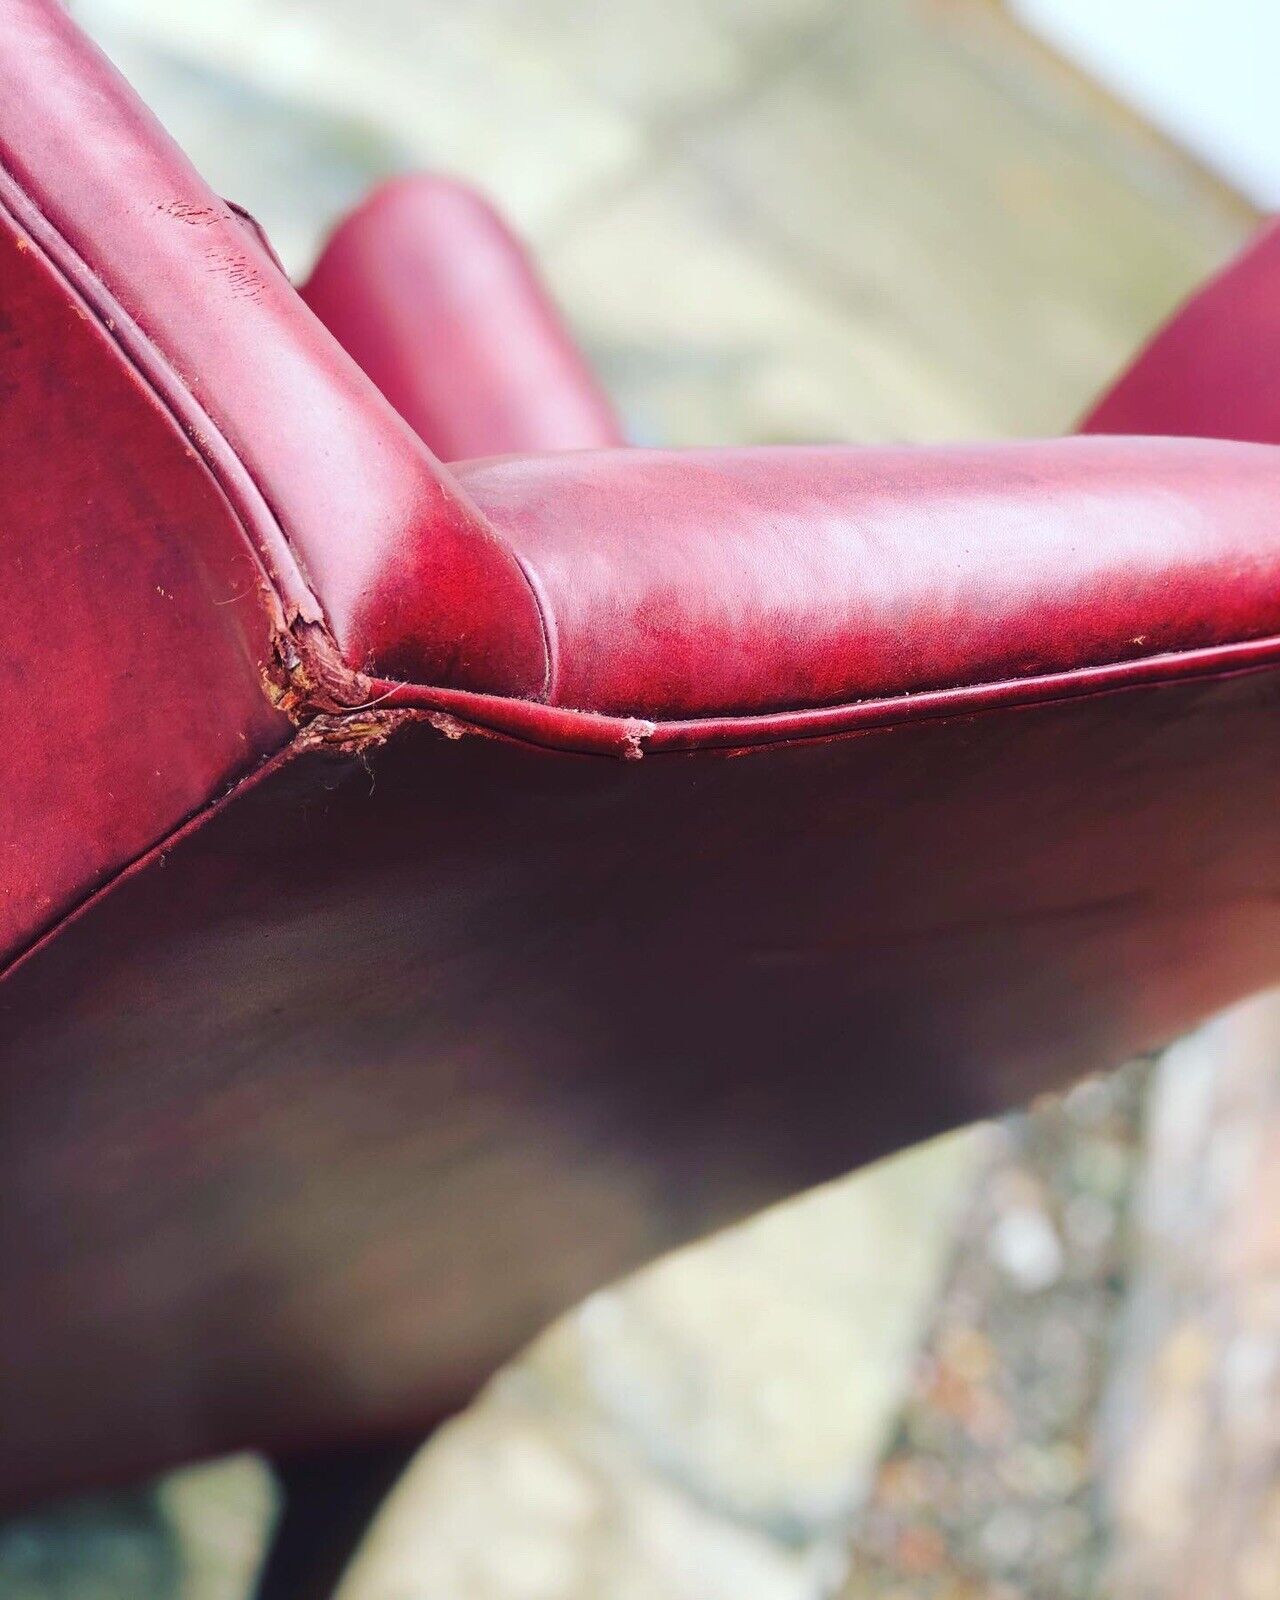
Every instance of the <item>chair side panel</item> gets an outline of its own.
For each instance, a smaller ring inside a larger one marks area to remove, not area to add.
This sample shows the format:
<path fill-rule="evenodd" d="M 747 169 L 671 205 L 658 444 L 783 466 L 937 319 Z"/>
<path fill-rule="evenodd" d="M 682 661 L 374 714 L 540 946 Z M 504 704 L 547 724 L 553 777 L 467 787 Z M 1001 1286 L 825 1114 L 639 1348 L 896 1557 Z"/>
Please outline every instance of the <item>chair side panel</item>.
<path fill-rule="evenodd" d="M 263 689 L 271 637 L 262 572 L 244 532 L 188 439 L 130 367 L 109 335 L 28 237 L 0 213 L 0 589 L 6 600 L 0 631 L 0 724 L 5 731 L 0 817 L 0 965 L 23 949 L 104 882 L 283 744 L 291 729 Z"/>

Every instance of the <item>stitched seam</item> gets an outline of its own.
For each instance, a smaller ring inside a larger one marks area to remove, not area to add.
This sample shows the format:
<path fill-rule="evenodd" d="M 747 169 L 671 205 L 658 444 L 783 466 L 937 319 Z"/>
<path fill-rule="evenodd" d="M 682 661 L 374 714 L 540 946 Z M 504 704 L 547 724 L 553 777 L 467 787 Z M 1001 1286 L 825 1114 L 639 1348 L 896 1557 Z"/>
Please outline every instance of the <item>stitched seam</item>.
<path fill-rule="evenodd" d="M 893 706 L 944 694 L 981 695 L 1051 683 L 1069 683 L 1103 673 L 1134 673 L 1142 682 L 1141 670 L 1164 662 L 1174 669 L 1182 662 L 1239 649 L 1275 650 L 1280 663 L 1280 634 L 1266 634 L 1254 639 L 1235 639 L 1215 644 L 1086 664 L 1018 677 L 988 679 L 930 686 L 848 700 L 788 707 L 773 711 L 716 714 L 708 712 L 686 718 L 674 717 L 656 719 L 656 727 L 670 727 L 725 722 L 761 722 L 788 716 L 817 715 L 880 706 Z M 1193 670 L 1179 675 L 1179 681 L 1193 681 L 1196 677 L 1216 675 L 1215 664 L 1209 660 L 1202 671 Z M 1119 683 L 1105 686 L 1100 692 L 1129 685 Z"/>

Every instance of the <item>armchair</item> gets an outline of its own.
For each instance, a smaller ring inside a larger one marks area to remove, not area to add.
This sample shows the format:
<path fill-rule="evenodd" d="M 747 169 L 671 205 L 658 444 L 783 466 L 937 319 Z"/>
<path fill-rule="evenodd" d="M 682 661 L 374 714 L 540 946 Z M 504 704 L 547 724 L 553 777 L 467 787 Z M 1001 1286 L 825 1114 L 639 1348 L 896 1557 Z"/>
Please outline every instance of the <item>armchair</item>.
<path fill-rule="evenodd" d="M 1256 329 L 1228 350 L 1241 300 L 1218 287 L 1184 314 L 1090 419 L 1097 437 L 935 449 L 631 450 L 510 237 L 467 192 L 431 180 L 393 185 L 342 226 L 300 297 L 251 223 L 214 195 L 54 0 L 0 0 L 0 567 L 4 580 L 0 1040 L 4 1450 L 0 1494 L 10 1502 L 216 1450 L 376 1436 L 438 1415 L 563 1307 L 604 1278 L 789 1191 L 1157 1044 L 1280 973 L 1280 456 L 1270 443 L 1130 436 L 1157 430 L 1275 440 L 1276 236 L 1243 263 Z"/>

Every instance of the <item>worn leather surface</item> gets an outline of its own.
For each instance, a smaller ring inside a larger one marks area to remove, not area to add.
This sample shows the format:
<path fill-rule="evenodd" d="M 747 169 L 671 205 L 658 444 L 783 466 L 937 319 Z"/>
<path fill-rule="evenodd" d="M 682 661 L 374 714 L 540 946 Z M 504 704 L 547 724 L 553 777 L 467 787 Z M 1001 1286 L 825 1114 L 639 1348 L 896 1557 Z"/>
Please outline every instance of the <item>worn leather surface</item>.
<path fill-rule="evenodd" d="M 1250 247 L 1180 307 L 1088 415 L 1081 427 L 1088 432 L 1182 434 L 1280 444 L 1280 224 L 1270 222 Z"/>
<path fill-rule="evenodd" d="M 615 446 L 623 442 L 620 424 L 559 317 L 522 246 L 485 198 L 457 181 L 432 174 L 395 179 L 379 187 L 338 226 L 301 291 L 303 298 L 433 451 L 444 460 Z"/>
<path fill-rule="evenodd" d="M 54 4 L 0 0 L 0 194 L 7 232 L 0 356 L 1 565 L 8 585 L 0 695 L 13 750 L 0 818 L 9 971 L 1 984 L 0 1299 L 18 1312 L 0 1319 L 0 1495 L 13 1500 L 240 1444 L 271 1448 L 405 1427 L 453 1402 L 550 1316 L 600 1280 L 682 1239 L 898 1144 L 1158 1043 L 1212 1009 L 1280 976 L 1278 453 L 1266 446 L 1116 439 L 942 451 L 594 452 L 441 466 L 285 283 L 259 239 L 201 183 Z"/>

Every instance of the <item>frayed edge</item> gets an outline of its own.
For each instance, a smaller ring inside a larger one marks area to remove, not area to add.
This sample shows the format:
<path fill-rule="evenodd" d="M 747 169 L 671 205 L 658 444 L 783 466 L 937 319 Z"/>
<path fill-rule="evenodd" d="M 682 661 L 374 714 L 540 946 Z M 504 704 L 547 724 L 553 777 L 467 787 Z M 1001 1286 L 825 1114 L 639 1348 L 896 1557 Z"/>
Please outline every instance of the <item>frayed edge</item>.
<path fill-rule="evenodd" d="M 372 710 L 363 713 L 351 714 L 318 713 L 303 726 L 290 748 L 297 753 L 322 750 L 341 755 L 358 757 L 385 744 L 399 728 L 407 723 L 423 720 L 420 713 L 402 710 Z"/>
<path fill-rule="evenodd" d="M 272 704 L 305 729 L 317 715 L 335 716 L 364 710 L 376 705 L 381 696 L 375 695 L 373 680 L 346 665 L 333 638 L 322 624 L 293 616 L 286 627 L 275 630 L 272 637 L 272 660 L 262 671 L 263 688 Z"/>

